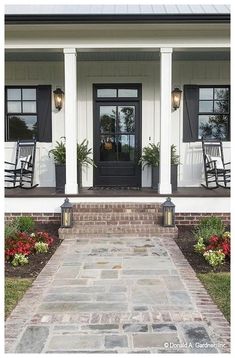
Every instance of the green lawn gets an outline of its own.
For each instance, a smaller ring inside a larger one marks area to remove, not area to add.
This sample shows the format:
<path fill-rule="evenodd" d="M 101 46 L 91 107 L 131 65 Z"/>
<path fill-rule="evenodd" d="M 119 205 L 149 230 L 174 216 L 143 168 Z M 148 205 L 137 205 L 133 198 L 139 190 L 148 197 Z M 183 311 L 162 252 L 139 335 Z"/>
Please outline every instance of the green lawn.
<path fill-rule="evenodd" d="M 205 274 L 197 274 L 198 277 L 203 284 L 214 301 L 223 313 L 226 319 L 230 322 L 230 273 L 207 273 Z"/>
<path fill-rule="evenodd" d="M 23 296 L 26 291 L 31 285 L 33 281 L 33 279 L 28 279 L 10 278 L 6 278 L 5 283 L 5 318 L 7 318 L 18 302 Z"/>

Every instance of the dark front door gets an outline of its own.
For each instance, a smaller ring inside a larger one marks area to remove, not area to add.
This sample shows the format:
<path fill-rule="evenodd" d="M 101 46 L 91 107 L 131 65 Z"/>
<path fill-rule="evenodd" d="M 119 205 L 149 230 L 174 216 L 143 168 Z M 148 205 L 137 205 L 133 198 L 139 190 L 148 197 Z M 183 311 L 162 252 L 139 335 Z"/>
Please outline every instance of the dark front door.
<path fill-rule="evenodd" d="M 139 156 L 141 151 L 140 134 L 140 116 L 141 94 L 141 85 L 100 86 L 96 85 L 94 89 L 94 160 L 97 167 L 94 170 L 94 186 L 116 186 L 141 187 L 141 168 L 138 164 Z"/>

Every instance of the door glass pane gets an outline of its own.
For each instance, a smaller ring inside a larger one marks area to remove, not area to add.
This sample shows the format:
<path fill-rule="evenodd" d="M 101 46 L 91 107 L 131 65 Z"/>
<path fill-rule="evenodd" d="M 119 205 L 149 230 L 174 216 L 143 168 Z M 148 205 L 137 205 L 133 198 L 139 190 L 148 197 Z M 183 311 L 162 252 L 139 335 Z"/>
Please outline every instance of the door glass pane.
<path fill-rule="evenodd" d="M 116 110 L 116 106 L 100 106 L 100 132 L 103 133 L 114 133 L 115 131 Z"/>
<path fill-rule="evenodd" d="M 15 88 L 13 89 L 7 89 L 7 99 L 10 100 L 21 100 L 21 89 Z"/>
<path fill-rule="evenodd" d="M 199 101 L 199 112 L 213 112 L 213 101 Z"/>
<path fill-rule="evenodd" d="M 211 100 L 209 99 L 213 100 L 213 88 L 199 88 L 199 99 L 204 100 Z"/>
<path fill-rule="evenodd" d="M 113 135 L 101 135 L 100 140 L 100 160 L 103 161 L 116 161 L 117 159 L 117 153 L 115 140 L 115 136 Z"/>
<path fill-rule="evenodd" d="M 122 132 L 126 132 L 133 133 L 135 130 L 135 106 L 119 106 L 118 108 L 119 126 L 119 131 Z"/>
<path fill-rule="evenodd" d="M 136 89 L 118 89 L 118 97 L 136 97 L 134 98 L 138 97 L 138 90 Z"/>
<path fill-rule="evenodd" d="M 29 88 L 25 89 L 22 89 L 23 100 L 36 100 L 36 89 L 34 88 Z"/>
<path fill-rule="evenodd" d="M 8 126 L 9 138 L 10 140 L 25 139 L 32 139 L 37 133 L 37 116 L 24 116 L 20 115 L 20 116 L 13 115 L 8 117 Z"/>
<path fill-rule="evenodd" d="M 121 161 L 134 161 L 135 155 L 135 136 L 133 135 L 120 135 L 117 137 L 118 141 L 118 160 Z"/>
<path fill-rule="evenodd" d="M 117 89 L 97 89 L 97 97 L 100 98 L 104 97 L 108 98 L 117 97 Z"/>
<path fill-rule="evenodd" d="M 21 113 L 21 102 L 19 101 L 8 101 L 7 106 L 7 112 L 10 113 Z"/>

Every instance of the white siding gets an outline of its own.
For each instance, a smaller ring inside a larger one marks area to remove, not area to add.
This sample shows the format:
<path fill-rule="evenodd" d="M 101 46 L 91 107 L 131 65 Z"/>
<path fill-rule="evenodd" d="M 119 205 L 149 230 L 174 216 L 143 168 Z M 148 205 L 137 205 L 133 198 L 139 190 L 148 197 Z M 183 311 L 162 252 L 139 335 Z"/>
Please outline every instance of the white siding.
<path fill-rule="evenodd" d="M 93 144 L 93 99 L 92 87 L 94 83 L 142 83 L 142 147 L 153 141 L 159 141 L 160 118 L 159 81 L 160 66 L 158 61 L 119 61 L 78 62 L 78 141 L 88 138 L 91 148 Z M 184 84 L 230 84 L 229 63 L 224 61 L 174 61 L 173 66 L 173 87 L 178 86 L 182 88 Z M 51 84 L 53 91 L 57 86 L 63 88 L 63 62 L 8 62 L 6 66 L 6 84 L 10 85 L 41 84 Z M 202 160 L 200 143 L 182 143 L 183 115 L 183 106 L 178 110 L 172 113 L 172 131 L 171 135 L 172 143 L 176 144 L 181 158 L 179 178 L 179 186 L 199 186 L 202 178 Z M 53 144 L 47 143 L 37 143 L 36 182 L 43 186 L 54 186 L 54 168 L 53 161 L 48 158 L 48 151 L 59 138 L 64 135 L 64 111 L 56 112 L 53 105 L 52 121 L 53 129 Z M 93 186 L 93 171 L 91 167 L 83 170 L 83 186 Z M 5 159 L 13 161 L 15 143 L 5 143 L 6 151 Z M 142 177 L 142 186 L 150 186 L 151 179 L 149 169 L 144 169 Z M 225 151 L 225 160 L 230 161 L 230 143 L 224 143 Z"/>

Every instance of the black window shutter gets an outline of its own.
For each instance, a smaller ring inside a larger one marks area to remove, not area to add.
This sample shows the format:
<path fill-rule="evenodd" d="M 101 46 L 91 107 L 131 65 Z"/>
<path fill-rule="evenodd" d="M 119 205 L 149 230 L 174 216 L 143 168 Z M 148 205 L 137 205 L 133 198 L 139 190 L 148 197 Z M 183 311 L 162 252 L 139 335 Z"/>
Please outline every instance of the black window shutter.
<path fill-rule="evenodd" d="M 38 116 L 38 140 L 42 142 L 52 142 L 52 118 L 51 97 L 51 85 L 39 85 L 37 88 L 37 94 Z"/>
<path fill-rule="evenodd" d="M 196 85 L 184 85 L 184 94 L 183 115 L 183 142 L 193 142 L 198 140 L 198 121 L 199 99 L 199 87 Z"/>

